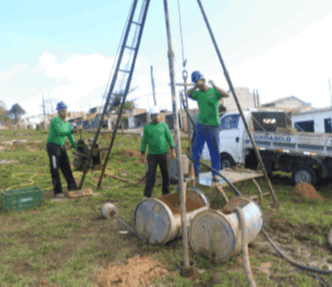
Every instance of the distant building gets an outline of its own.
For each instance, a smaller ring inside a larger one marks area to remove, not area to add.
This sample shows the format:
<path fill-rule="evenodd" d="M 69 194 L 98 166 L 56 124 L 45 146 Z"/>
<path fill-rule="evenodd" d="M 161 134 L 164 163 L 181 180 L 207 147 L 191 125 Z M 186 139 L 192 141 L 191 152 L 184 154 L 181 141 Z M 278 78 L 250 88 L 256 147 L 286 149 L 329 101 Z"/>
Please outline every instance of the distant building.
<path fill-rule="evenodd" d="M 281 98 L 271 102 L 266 103 L 261 105 L 261 107 L 278 108 L 295 109 L 301 107 L 311 107 L 311 103 L 307 103 L 301 100 L 294 96 L 288 96 L 290 97 Z"/>
<path fill-rule="evenodd" d="M 249 88 L 237 87 L 239 88 L 234 88 L 234 91 L 237 97 L 240 104 L 241 108 L 254 108 L 255 106 L 254 94 L 249 91 Z M 231 91 L 228 91 L 230 97 L 222 99 L 224 107 L 226 108 L 227 112 L 233 111 L 237 111 L 238 109 Z"/>

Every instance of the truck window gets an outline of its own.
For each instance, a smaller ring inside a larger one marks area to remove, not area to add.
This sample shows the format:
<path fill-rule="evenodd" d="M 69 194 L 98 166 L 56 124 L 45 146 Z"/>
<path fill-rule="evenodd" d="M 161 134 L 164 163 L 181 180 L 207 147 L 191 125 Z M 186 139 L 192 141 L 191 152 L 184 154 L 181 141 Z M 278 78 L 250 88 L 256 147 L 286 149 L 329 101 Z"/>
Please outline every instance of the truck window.
<path fill-rule="evenodd" d="M 221 119 L 221 126 L 220 124 L 221 130 L 236 129 L 238 128 L 238 126 L 240 115 L 230 115 Z"/>

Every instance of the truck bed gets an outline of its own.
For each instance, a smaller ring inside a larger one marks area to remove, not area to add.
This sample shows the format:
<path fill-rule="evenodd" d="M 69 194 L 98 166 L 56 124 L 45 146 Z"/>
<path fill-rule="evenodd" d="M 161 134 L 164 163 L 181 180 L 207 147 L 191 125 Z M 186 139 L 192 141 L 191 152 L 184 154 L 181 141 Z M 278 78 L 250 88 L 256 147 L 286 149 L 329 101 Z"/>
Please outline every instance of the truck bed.
<path fill-rule="evenodd" d="M 299 132 L 295 134 L 279 133 L 273 132 L 251 131 L 252 135 L 255 141 L 257 147 L 261 150 L 265 149 L 270 150 L 296 154 L 332 157 L 332 134 L 325 134 L 309 133 Z M 251 143 L 248 135 L 246 134 L 244 138 L 244 148 L 253 148 Z"/>

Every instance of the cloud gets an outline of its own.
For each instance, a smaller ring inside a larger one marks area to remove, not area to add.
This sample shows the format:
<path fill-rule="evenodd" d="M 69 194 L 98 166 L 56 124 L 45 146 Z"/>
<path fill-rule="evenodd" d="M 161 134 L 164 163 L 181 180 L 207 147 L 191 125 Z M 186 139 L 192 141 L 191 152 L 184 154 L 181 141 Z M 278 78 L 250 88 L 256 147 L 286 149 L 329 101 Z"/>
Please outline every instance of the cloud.
<path fill-rule="evenodd" d="M 332 25 L 331 17 L 325 17 L 319 22 L 314 24 L 310 27 L 293 37 L 289 38 L 277 45 L 267 50 L 259 56 L 250 58 L 238 65 L 231 67 L 229 71 L 234 84 L 239 83 L 244 86 L 248 86 L 259 89 L 262 103 L 274 100 L 279 98 L 293 95 L 307 102 L 311 102 L 314 106 L 319 107 L 329 105 L 328 84 L 328 79 L 332 73 L 331 67 L 332 63 L 331 53 L 332 45 L 328 37 L 329 30 Z"/>
<path fill-rule="evenodd" d="M 66 102 L 73 108 L 77 110 L 83 105 L 94 106 L 103 104 L 102 96 L 105 92 L 106 86 L 109 80 L 110 74 L 114 64 L 115 56 L 108 57 L 98 54 L 82 55 L 74 54 L 64 61 L 60 61 L 57 56 L 44 52 L 40 58 L 38 66 L 33 69 L 34 72 L 41 73 L 49 78 L 59 80 L 55 89 L 45 92 L 46 95 Z M 143 58 L 138 56 L 136 62 L 133 80 L 131 86 L 139 85 L 141 93 L 145 91 L 147 85 L 150 92 L 151 88 L 151 82 L 149 74 L 150 70 L 149 65 L 149 61 Z M 118 84 L 123 74 L 119 74 L 116 88 Z M 129 58 L 123 58 L 122 63 L 126 63 Z"/>
<path fill-rule="evenodd" d="M 17 75 L 21 73 L 27 66 L 27 64 L 17 64 L 13 66 L 9 69 L 9 70 L 2 73 L 0 73 L 0 82 L 3 82 L 13 78 Z"/>

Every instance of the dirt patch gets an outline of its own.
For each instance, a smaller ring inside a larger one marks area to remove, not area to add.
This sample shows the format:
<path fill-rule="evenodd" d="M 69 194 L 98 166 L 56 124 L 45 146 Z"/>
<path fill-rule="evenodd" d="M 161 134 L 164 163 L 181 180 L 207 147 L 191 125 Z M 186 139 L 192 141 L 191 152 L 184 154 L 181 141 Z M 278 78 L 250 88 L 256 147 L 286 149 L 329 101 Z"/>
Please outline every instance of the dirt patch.
<path fill-rule="evenodd" d="M 17 261 L 12 263 L 12 272 L 18 275 L 22 275 L 25 276 L 32 272 L 33 272 L 33 266 L 32 266 L 28 263 L 23 260 L 19 260 Z"/>
<path fill-rule="evenodd" d="M 141 152 L 138 150 L 137 150 L 126 148 L 127 149 L 123 152 L 117 155 L 123 155 L 128 158 L 129 157 L 138 157 L 139 159 Z"/>
<path fill-rule="evenodd" d="M 106 133 L 104 133 L 103 136 L 103 138 L 110 140 L 110 138 L 108 134 Z"/>
<path fill-rule="evenodd" d="M 201 198 L 195 191 L 191 190 L 187 190 L 186 195 L 186 212 L 189 213 L 206 205 L 204 202 Z M 178 194 L 177 192 L 172 194 L 159 197 L 157 198 L 161 201 L 168 205 L 168 206 L 171 210 L 175 218 L 179 216 L 180 216 L 180 203 L 179 192 Z"/>
<path fill-rule="evenodd" d="M 100 272 L 99 276 L 99 280 L 105 283 L 95 282 L 100 286 L 116 286 L 120 287 L 143 286 L 140 284 L 146 284 L 148 287 L 154 279 L 160 278 L 168 274 L 169 270 L 162 261 L 158 261 L 154 260 L 149 256 L 144 256 L 136 255 L 136 256 L 127 260 L 127 262 L 120 264 L 109 265 L 105 271 Z"/>
<path fill-rule="evenodd" d="M 317 199 L 321 201 L 323 203 L 325 202 L 324 198 L 316 191 L 315 187 L 310 184 L 304 182 L 300 182 L 302 183 L 297 184 L 291 194 L 293 197 L 297 197 L 301 199 L 303 199 L 303 197 L 305 197 L 309 199 Z"/>

